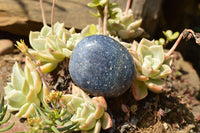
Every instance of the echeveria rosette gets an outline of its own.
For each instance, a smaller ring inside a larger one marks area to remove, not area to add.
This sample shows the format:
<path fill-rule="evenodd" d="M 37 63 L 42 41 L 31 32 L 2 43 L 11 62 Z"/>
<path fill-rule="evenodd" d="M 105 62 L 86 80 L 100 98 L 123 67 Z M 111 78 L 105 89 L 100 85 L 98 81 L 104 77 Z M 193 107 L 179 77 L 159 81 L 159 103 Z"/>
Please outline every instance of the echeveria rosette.
<path fill-rule="evenodd" d="M 75 33 L 75 31 L 73 30 L 69 30 L 65 29 L 65 27 L 64 23 L 59 23 L 57 22 L 54 26 L 54 34 L 52 34 L 52 28 L 47 25 L 44 25 L 40 32 L 30 32 L 29 38 L 30 42 L 30 46 L 31 45 L 33 49 L 29 49 L 29 52 L 33 55 L 34 55 L 36 60 L 41 60 L 42 62 L 41 69 L 43 73 L 47 73 L 50 72 L 55 69 L 58 63 L 62 61 L 65 57 L 70 58 L 72 51 L 75 46 L 81 39 L 81 37 L 79 33 Z"/>
<path fill-rule="evenodd" d="M 136 74 L 132 88 L 133 93 L 136 100 L 140 100 L 147 96 L 148 92 L 147 89 L 151 90 L 153 92 L 157 93 L 161 93 L 163 90 L 163 85 L 164 83 L 162 79 L 168 75 L 172 72 L 170 66 L 170 59 L 165 59 L 165 55 L 164 50 L 162 45 L 157 45 L 154 41 L 150 41 L 146 39 L 142 39 L 140 43 L 139 44 L 135 42 L 134 43 L 132 48 L 131 49 L 132 56 L 135 62 L 136 68 Z"/>
<path fill-rule="evenodd" d="M 11 77 L 11 82 L 7 84 L 8 85 L 4 88 L 6 96 L 5 98 L 7 101 L 8 109 L 12 111 L 19 111 L 16 114 L 17 117 L 22 117 L 26 118 L 29 117 L 29 116 L 34 109 L 33 108 L 34 105 L 40 105 L 40 101 L 43 100 L 44 100 L 45 95 L 49 94 L 48 93 L 48 91 L 46 87 L 42 85 L 42 82 L 40 76 L 35 67 L 35 66 L 31 60 L 27 57 L 26 58 L 26 63 L 23 71 L 17 63 L 14 64 Z"/>
<path fill-rule="evenodd" d="M 72 94 L 67 94 L 63 95 L 62 99 L 62 103 L 66 106 L 67 106 L 67 110 L 69 114 L 72 114 L 72 118 L 69 120 L 73 123 L 74 123 L 78 122 L 79 126 L 78 130 L 80 130 L 85 133 L 90 133 L 88 132 L 95 133 L 99 133 L 101 129 L 101 128 L 106 129 L 110 128 L 112 125 L 112 121 L 110 115 L 106 112 L 107 108 L 107 105 L 105 99 L 102 97 L 95 97 L 91 98 L 79 88 L 77 86 L 73 85 L 72 88 Z"/>
<path fill-rule="evenodd" d="M 136 20 L 134 19 L 132 10 L 130 8 L 127 14 L 124 12 L 119 8 L 115 8 L 111 11 L 116 12 L 116 13 L 115 17 L 108 19 L 108 30 L 111 35 L 113 35 L 121 37 L 123 39 L 133 39 L 138 37 L 142 34 L 144 30 L 141 27 L 140 29 L 141 22 L 142 24 L 142 19 Z"/>

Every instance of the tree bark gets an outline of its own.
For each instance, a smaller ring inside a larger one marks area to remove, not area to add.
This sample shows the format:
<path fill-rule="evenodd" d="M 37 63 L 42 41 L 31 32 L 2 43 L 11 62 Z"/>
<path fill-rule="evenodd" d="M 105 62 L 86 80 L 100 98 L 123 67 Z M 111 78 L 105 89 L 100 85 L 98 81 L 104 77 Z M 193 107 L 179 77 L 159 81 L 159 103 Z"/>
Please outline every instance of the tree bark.
<path fill-rule="evenodd" d="M 132 7 L 134 18 L 137 19 L 141 18 L 143 19 L 142 26 L 147 33 L 152 36 L 153 35 L 154 35 L 156 28 L 158 20 L 160 8 L 162 3 L 162 0 L 131 0 L 133 1 L 132 3 Z"/>

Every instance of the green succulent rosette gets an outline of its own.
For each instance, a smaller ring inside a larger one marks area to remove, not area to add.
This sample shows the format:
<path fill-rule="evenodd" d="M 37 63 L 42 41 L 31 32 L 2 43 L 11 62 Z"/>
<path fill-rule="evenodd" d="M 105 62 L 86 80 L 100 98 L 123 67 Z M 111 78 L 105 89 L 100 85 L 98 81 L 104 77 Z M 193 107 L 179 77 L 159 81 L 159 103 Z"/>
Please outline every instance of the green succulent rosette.
<path fill-rule="evenodd" d="M 7 101 L 8 109 L 12 111 L 19 111 L 16 114 L 17 117 L 22 117 L 26 118 L 29 117 L 29 116 L 34 109 L 33 108 L 34 105 L 40 105 L 40 101 L 43 100 L 44 100 L 45 95 L 49 94 L 48 93 L 48 89 L 44 86 L 43 87 L 42 82 L 40 76 L 35 67 L 35 66 L 31 60 L 27 57 L 26 58 L 26 63 L 23 71 L 17 63 L 14 64 L 11 77 L 11 82 L 7 84 L 8 85 L 4 88 L 6 97 L 5 98 Z"/>
<path fill-rule="evenodd" d="M 70 114 L 72 114 L 72 118 L 69 120 L 73 123 L 78 123 L 79 125 L 78 130 L 80 130 L 84 133 L 99 133 L 101 129 L 101 128 L 106 129 L 110 128 L 112 125 L 112 121 L 110 115 L 106 112 L 107 108 L 107 105 L 105 99 L 102 97 L 95 97 L 91 98 L 79 88 L 77 86 L 73 85 L 72 90 L 72 94 L 66 94 L 62 96 L 62 103 L 66 106 L 69 113 Z"/>
<path fill-rule="evenodd" d="M 111 35 L 118 36 L 123 39 L 133 39 L 139 37 L 144 31 L 140 26 L 142 22 L 142 19 L 136 20 L 134 19 L 132 10 L 130 8 L 127 14 L 124 12 L 119 8 L 115 8 L 111 10 L 116 13 L 115 17 L 108 19 L 108 30 Z"/>
<path fill-rule="evenodd" d="M 147 96 L 148 92 L 147 89 L 151 90 L 152 92 L 159 93 L 163 91 L 163 85 L 164 83 L 162 79 L 170 74 L 172 71 L 169 65 L 170 65 L 170 57 L 169 59 L 165 59 L 165 55 L 164 50 L 162 45 L 157 45 L 154 41 L 150 41 L 146 39 L 142 39 L 139 44 L 135 42 L 133 44 L 130 52 L 131 52 L 133 59 L 135 62 L 136 69 L 135 71 L 136 73 L 136 77 L 133 84 L 132 85 L 132 89 L 134 96 L 136 100 L 140 100 Z"/>
<path fill-rule="evenodd" d="M 33 32 L 31 31 L 29 36 L 30 44 L 33 49 L 29 49 L 29 52 L 33 55 L 34 55 L 36 60 L 38 60 L 42 61 L 41 69 L 43 73 L 47 73 L 53 71 L 56 67 L 58 63 L 62 61 L 65 57 L 70 58 L 72 51 L 75 46 L 81 39 L 81 37 L 79 33 L 75 33 L 75 31 L 73 28 L 70 30 L 65 29 L 65 27 L 64 23 L 59 23 L 57 22 L 54 26 L 54 32 L 52 35 L 52 28 L 47 25 L 44 25 L 40 32 Z"/>

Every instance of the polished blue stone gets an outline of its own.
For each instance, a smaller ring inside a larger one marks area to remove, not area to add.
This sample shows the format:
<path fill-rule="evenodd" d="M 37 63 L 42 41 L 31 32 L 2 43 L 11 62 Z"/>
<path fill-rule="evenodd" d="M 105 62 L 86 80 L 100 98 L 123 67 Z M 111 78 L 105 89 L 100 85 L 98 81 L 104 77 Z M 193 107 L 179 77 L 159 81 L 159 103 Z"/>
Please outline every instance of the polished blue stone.
<path fill-rule="evenodd" d="M 77 85 L 81 88 L 88 93 L 92 95 L 99 95 L 107 97 L 115 97 L 120 95 L 129 89 L 133 81 L 134 75 L 134 63 L 132 58 L 128 50 L 117 41 L 107 36 L 103 35 L 94 35 L 87 37 L 80 41 L 74 49 L 71 56 L 69 63 L 69 71 L 72 79 L 75 83 Z"/>

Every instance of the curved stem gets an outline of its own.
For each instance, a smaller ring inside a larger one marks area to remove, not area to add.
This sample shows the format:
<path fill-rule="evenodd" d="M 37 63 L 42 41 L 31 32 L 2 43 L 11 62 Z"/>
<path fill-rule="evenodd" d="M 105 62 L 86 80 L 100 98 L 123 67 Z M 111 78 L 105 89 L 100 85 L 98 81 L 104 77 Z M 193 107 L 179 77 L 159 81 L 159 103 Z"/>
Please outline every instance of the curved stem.
<path fill-rule="evenodd" d="M 52 30 L 52 34 L 54 34 L 54 12 L 56 0 L 53 0 L 52 10 L 51 15 L 51 24 Z"/>
<path fill-rule="evenodd" d="M 103 33 L 105 35 L 107 35 L 107 20 L 108 16 L 107 18 L 108 10 L 108 0 L 106 2 L 106 4 L 104 10 L 104 20 Z"/>
<path fill-rule="evenodd" d="M 132 0 L 127 0 L 126 10 L 125 11 L 125 15 L 127 15 L 130 7 L 131 1 Z"/>
<path fill-rule="evenodd" d="M 175 50 L 178 45 L 183 37 L 183 33 L 181 33 L 176 41 L 173 46 L 168 52 L 165 57 L 166 60 L 169 56 L 173 55 L 172 54 Z"/>
<path fill-rule="evenodd" d="M 103 31 L 102 21 L 100 17 L 99 19 L 99 33 L 102 33 Z"/>
<path fill-rule="evenodd" d="M 43 25 L 46 25 L 46 19 L 44 10 L 43 1 L 44 0 L 40 0 L 41 14 L 42 12 Z"/>
<path fill-rule="evenodd" d="M 35 57 L 28 52 L 27 53 L 28 57 L 31 58 L 31 59 L 36 66 L 37 67 L 37 71 L 38 71 L 41 77 L 43 82 L 49 91 L 50 92 L 51 91 L 49 86 L 46 81 L 45 77 L 41 70 L 40 65 L 38 65 L 35 59 Z"/>

